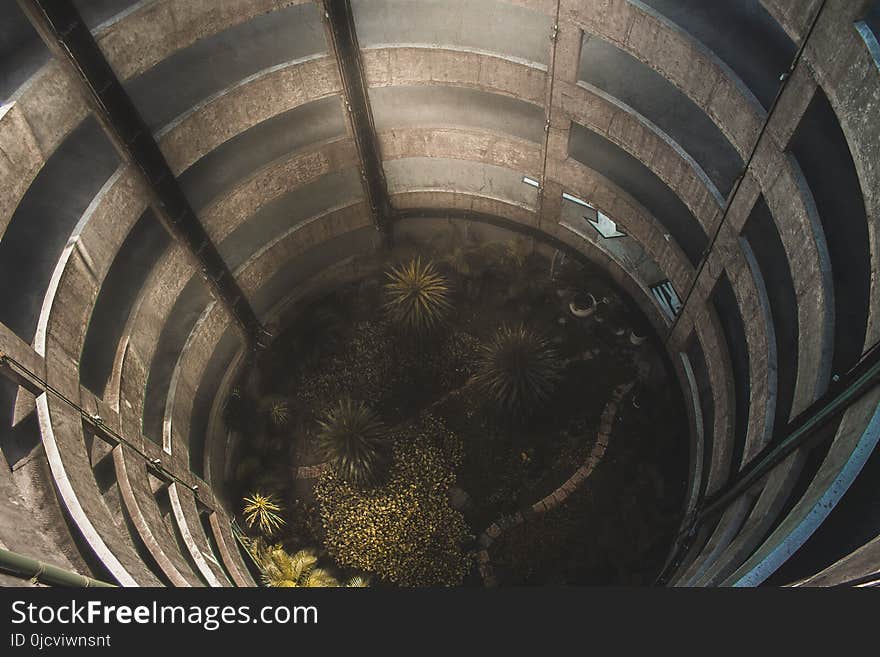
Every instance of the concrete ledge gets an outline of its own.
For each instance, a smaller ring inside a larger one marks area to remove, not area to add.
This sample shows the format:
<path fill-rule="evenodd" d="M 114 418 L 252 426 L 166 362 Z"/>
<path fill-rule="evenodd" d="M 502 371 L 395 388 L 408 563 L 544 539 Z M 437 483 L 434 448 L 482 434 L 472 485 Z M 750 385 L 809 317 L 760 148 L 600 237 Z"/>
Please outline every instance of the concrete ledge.
<path fill-rule="evenodd" d="M 846 585 L 854 580 L 871 575 L 876 575 L 876 565 L 880 559 L 880 536 L 875 538 L 856 550 L 814 575 L 803 580 L 796 582 L 791 586 L 808 587 L 825 587 Z"/>
<path fill-rule="evenodd" d="M 772 421 L 775 398 L 775 388 L 770 388 L 768 360 L 771 349 L 768 339 L 768 314 L 764 312 L 755 281 L 743 254 L 739 252 L 733 261 L 727 265 L 727 274 L 735 295 L 739 311 L 743 318 L 753 318 L 742 322 L 745 335 L 749 360 L 749 399 L 746 437 L 741 462 L 732 464 L 733 470 L 738 471 L 750 461 L 764 446 L 770 437 L 766 429 L 767 422 Z"/>
<path fill-rule="evenodd" d="M 759 493 L 757 501 L 735 538 L 712 562 L 699 578 L 695 581 L 695 585 L 719 586 L 723 578 L 752 553 L 760 542 L 779 521 L 781 513 L 804 465 L 805 457 L 804 453 L 796 452 L 788 457 L 769 477 Z"/>
<path fill-rule="evenodd" d="M 175 463 L 189 463 L 188 441 L 194 401 L 198 386 L 215 348 L 230 322 L 228 315 L 213 303 L 203 314 L 191 333 L 177 361 L 165 402 L 164 433 L 165 448 L 172 453 Z M 273 278 L 284 266 L 298 255 L 321 243 L 357 229 L 371 226 L 371 220 L 363 204 L 359 202 L 325 213 L 298 223 L 281 235 L 273 237 L 234 272 L 245 294 L 252 300 L 265 283 Z M 224 392 L 218 389 L 218 395 Z"/>
<path fill-rule="evenodd" d="M 871 303 L 865 349 L 880 341 L 880 212 L 880 124 L 877 120 L 877 108 L 880 103 L 880 50 L 872 47 L 860 31 L 868 28 L 854 22 L 863 19 L 870 3 L 865 2 L 837 3 L 827 6 L 817 26 L 812 44 L 805 52 L 805 57 L 833 108 L 846 138 L 860 182 L 867 216 L 872 270 Z M 880 35 L 873 35 L 875 41 Z"/>
<path fill-rule="evenodd" d="M 733 382 L 730 361 L 719 320 L 714 310 L 706 304 L 701 306 L 691 317 L 693 322 L 693 329 L 699 341 L 705 357 L 708 374 L 713 393 L 714 411 L 714 421 L 711 448 L 711 462 L 709 470 L 706 474 L 706 495 L 713 495 L 727 480 L 731 471 L 731 461 L 733 442 Z"/>
<path fill-rule="evenodd" d="M 118 373 L 108 384 L 118 385 L 117 399 L 125 433 L 141 433 L 145 390 L 153 355 L 156 349 L 158 339 L 166 320 L 182 290 L 192 277 L 198 273 L 184 249 L 176 244 L 172 246 L 150 275 L 130 315 L 120 343 L 113 371 Z"/>
<path fill-rule="evenodd" d="M 827 455 L 807 490 L 786 517 L 756 551 L 723 582 L 728 585 L 743 586 L 756 586 L 762 582 L 807 540 L 829 514 L 861 470 L 880 438 L 880 390 L 875 390 L 865 396 L 848 409 L 843 418 Z"/>
<path fill-rule="evenodd" d="M 201 219 L 211 238 L 218 244 L 270 202 L 298 188 L 313 182 L 322 176 L 354 168 L 358 162 L 355 144 L 350 138 L 317 144 L 312 148 L 296 151 L 265 166 L 220 197 L 216 198 L 201 214 Z"/>
<path fill-rule="evenodd" d="M 169 495 L 175 520 L 184 542 L 202 576 L 213 587 L 227 587 L 231 585 L 219 563 L 214 558 L 199 517 L 199 511 L 196 505 L 195 499 L 191 491 L 174 482 L 169 485 Z"/>
<path fill-rule="evenodd" d="M 555 96 L 554 105 L 560 107 L 574 121 L 604 137 L 641 161 L 678 195 L 700 223 L 707 234 L 711 234 L 719 219 L 725 200 L 699 164 L 678 144 L 658 127 L 629 107 L 602 92 L 583 83 L 575 85 L 557 81 L 554 92 Z"/>
<path fill-rule="evenodd" d="M 695 102 L 712 119 L 743 157 L 747 156 L 758 134 L 764 113 L 758 101 L 732 71 L 715 55 L 687 33 L 646 6 L 629 0 L 602 0 L 603 9 L 589 5 L 601 4 L 598 0 L 585 4 L 577 0 L 563 0 L 560 12 L 560 20 L 573 23 L 583 30 L 610 42 L 643 62 L 665 77 Z"/>
<path fill-rule="evenodd" d="M 115 523 L 103 501 L 98 490 L 82 438 L 82 427 L 80 415 L 59 400 L 44 393 L 37 398 L 38 417 L 47 457 L 60 496 L 69 516 L 97 557 L 122 586 L 157 586 L 161 583 L 144 565 L 129 539 Z"/>
<path fill-rule="evenodd" d="M 51 61 L 27 81 L 6 104 L 0 107 L 0 186 L 3 192 L 0 196 L 0 238 L 5 231 L 19 203 L 43 165 L 66 137 L 89 113 L 88 107 L 65 69 L 55 61 Z"/>
<path fill-rule="evenodd" d="M 173 172 L 178 175 L 206 154 L 229 139 L 254 126 L 283 112 L 316 100 L 340 93 L 341 85 L 335 61 L 324 56 L 289 63 L 263 71 L 213 96 L 167 126 L 157 134 L 161 148 Z"/>
<path fill-rule="evenodd" d="M 176 586 L 201 586 L 202 584 L 181 555 L 174 539 L 168 534 L 161 516 L 156 499 L 151 490 L 144 462 L 142 458 L 123 445 L 117 445 L 113 451 L 113 458 L 122 498 L 131 519 L 145 545 L 171 583 Z"/>
<path fill-rule="evenodd" d="M 211 303 L 196 323 L 181 353 L 173 373 L 165 401 L 163 428 L 163 442 L 165 450 L 171 453 L 175 462 L 189 464 L 189 443 L 191 422 L 197 390 L 211 356 L 223 335 L 232 322 L 232 318 L 221 304 Z"/>
<path fill-rule="evenodd" d="M 680 246 L 671 238 L 657 219 L 630 195 L 600 174 L 570 158 L 563 161 L 548 159 L 546 177 L 560 185 L 566 191 L 591 203 L 626 229 L 627 234 L 637 240 L 679 291 L 687 290 L 694 276 L 694 270 Z"/>
<path fill-rule="evenodd" d="M 95 33 L 96 40 L 119 77 L 124 80 L 137 76 L 172 54 L 200 40 L 264 14 L 292 5 L 301 4 L 312 0 L 229 0 L 221 4 L 203 0 L 155 0 L 143 3 L 139 6 L 100 26 Z"/>
<path fill-rule="evenodd" d="M 75 360 L 77 370 L 92 310 L 110 266 L 129 232 L 146 208 L 148 202 L 146 192 L 129 168 L 124 165 L 108 180 L 89 206 L 76 227 L 58 263 L 45 297 L 35 340 L 36 349 L 46 354 L 48 358 L 62 357 Z M 60 348 L 62 353 L 53 352 L 53 347 Z"/>
<path fill-rule="evenodd" d="M 783 28 L 795 43 L 800 43 L 808 28 L 811 20 L 822 0 L 761 0 L 761 3 L 767 11 Z"/>
<path fill-rule="evenodd" d="M 595 90 L 557 80 L 553 103 L 572 119 L 579 120 L 640 160 L 673 190 L 691 210 L 708 234 L 717 222 L 723 200 L 702 169 L 667 136 L 654 126 L 615 100 Z M 449 50 L 401 47 L 365 51 L 365 64 L 369 86 L 446 85 L 473 87 L 485 92 L 508 95 L 543 106 L 545 99 L 546 74 L 524 65 L 483 54 Z M 555 157 L 565 157 L 568 152 L 554 152 Z"/>
<path fill-rule="evenodd" d="M 465 50 L 402 46 L 385 48 L 368 48 L 363 51 L 363 66 L 369 87 L 425 85 L 446 85 L 468 87 L 507 96 L 543 107 L 547 75 L 546 71 L 497 56 Z"/>
<path fill-rule="evenodd" d="M 237 542 L 232 533 L 229 524 L 229 519 L 226 515 L 219 512 L 213 512 L 209 517 L 213 535 L 218 546 L 221 558 L 236 586 L 244 587 L 255 587 L 256 585 L 246 566 L 239 550 Z"/>
<path fill-rule="evenodd" d="M 532 177 L 539 176 L 542 164 L 540 147 L 532 142 L 485 130 L 449 127 L 404 128 L 383 131 L 377 135 L 383 160 L 388 161 L 418 156 L 434 158 L 467 160 L 510 169 Z"/>

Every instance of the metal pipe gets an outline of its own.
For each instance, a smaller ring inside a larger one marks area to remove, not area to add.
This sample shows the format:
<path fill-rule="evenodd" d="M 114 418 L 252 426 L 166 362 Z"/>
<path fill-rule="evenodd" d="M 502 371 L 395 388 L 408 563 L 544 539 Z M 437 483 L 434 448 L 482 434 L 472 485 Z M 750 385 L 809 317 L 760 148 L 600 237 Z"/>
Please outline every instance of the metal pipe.
<path fill-rule="evenodd" d="M 63 569 L 2 548 L 0 548 L 0 569 L 21 577 L 42 582 L 49 585 L 58 586 L 81 587 L 115 587 L 115 585 L 72 572 Z"/>

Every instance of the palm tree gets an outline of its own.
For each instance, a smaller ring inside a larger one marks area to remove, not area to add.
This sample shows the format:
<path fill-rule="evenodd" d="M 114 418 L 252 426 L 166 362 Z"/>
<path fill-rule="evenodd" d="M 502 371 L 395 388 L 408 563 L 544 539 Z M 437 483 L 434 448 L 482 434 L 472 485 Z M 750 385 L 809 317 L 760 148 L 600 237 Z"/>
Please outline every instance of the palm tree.
<path fill-rule="evenodd" d="M 338 587 L 340 582 L 326 570 L 316 567 L 318 557 L 313 549 L 302 549 L 292 554 L 288 552 L 279 544 L 267 545 L 260 539 L 255 539 L 251 545 L 252 553 L 262 572 L 262 582 L 269 587 Z"/>
<path fill-rule="evenodd" d="M 290 412 L 288 403 L 284 400 L 276 400 L 271 403 L 269 407 L 269 418 L 273 427 L 277 429 L 284 428 L 288 423 L 290 419 Z"/>
<path fill-rule="evenodd" d="M 282 508 L 273 494 L 265 494 L 256 492 L 244 498 L 244 515 L 249 528 L 256 524 L 268 537 L 273 534 L 286 522 L 280 515 Z"/>
<path fill-rule="evenodd" d="M 357 575 L 352 577 L 345 583 L 345 587 L 352 588 L 365 588 L 370 586 L 370 579 L 371 578 L 359 575 Z"/>

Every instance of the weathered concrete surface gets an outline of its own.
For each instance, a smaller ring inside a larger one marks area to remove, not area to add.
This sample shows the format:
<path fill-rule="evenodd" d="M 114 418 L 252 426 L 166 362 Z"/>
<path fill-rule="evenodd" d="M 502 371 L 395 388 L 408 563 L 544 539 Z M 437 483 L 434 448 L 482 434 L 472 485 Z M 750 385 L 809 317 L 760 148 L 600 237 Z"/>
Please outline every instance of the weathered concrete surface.
<path fill-rule="evenodd" d="M 564 0 L 560 13 L 561 20 L 570 22 L 582 29 L 613 43 L 655 69 L 681 89 L 711 117 L 741 154 L 746 155 L 757 137 L 763 112 L 757 100 L 719 59 L 690 36 L 668 21 L 662 20 L 650 10 L 626 0 L 606 0 L 584 3 L 573 0 Z M 593 5 L 603 5 L 599 12 Z"/>
<path fill-rule="evenodd" d="M 257 124 L 283 112 L 316 100 L 339 93 L 341 85 L 335 63 L 327 57 L 277 67 L 238 84 L 214 96 L 164 128 L 158 135 L 161 149 L 174 173 L 179 174 L 201 157 L 232 137 Z"/>
<path fill-rule="evenodd" d="M 858 26 L 853 23 L 864 17 L 872 5 L 868 0 L 852 1 L 830 0 L 815 29 L 815 36 L 806 50 L 805 57 L 832 105 L 845 135 L 860 181 L 867 216 L 872 267 L 871 307 L 865 345 L 866 349 L 880 340 L 880 295 L 877 290 L 880 283 L 880 123 L 876 120 L 880 107 L 880 48 L 876 42 L 880 35 L 871 33 L 865 26 Z"/>
<path fill-rule="evenodd" d="M 144 585 L 153 586 L 161 584 L 139 558 L 130 540 L 112 518 L 98 490 L 82 440 L 82 427 L 80 415 L 52 395 L 42 394 L 37 401 L 41 430 L 48 460 L 63 503 L 87 543 L 101 562 L 121 585 L 128 586 Z"/>
<path fill-rule="evenodd" d="M 181 353 L 171 379 L 171 384 L 166 392 L 163 428 L 163 443 L 170 451 L 175 462 L 188 464 L 190 431 L 194 402 L 200 380 L 202 379 L 210 357 L 231 322 L 231 318 L 222 306 L 213 302 L 205 311 L 194 327 Z"/>
<path fill-rule="evenodd" d="M 158 337 L 164 325 L 167 316 L 184 286 L 196 272 L 182 247 L 173 246 L 155 269 L 132 313 L 124 333 L 127 337 L 121 341 L 114 370 L 118 375 L 107 385 L 117 385 L 119 389 L 118 396 L 124 434 L 140 434 L 144 401 L 143 397 L 153 353 L 156 349 Z"/>
<path fill-rule="evenodd" d="M 749 558 L 724 580 L 724 584 L 755 585 L 761 582 L 802 545 L 830 512 L 854 479 L 877 442 L 880 407 L 880 390 L 875 390 L 858 401 L 848 409 L 841 422 L 831 447 L 818 471 L 804 494 L 773 532 Z"/>
<path fill-rule="evenodd" d="M 167 532 L 155 497 L 150 487 L 144 460 L 125 445 L 117 445 L 113 451 L 113 458 L 122 497 L 128 513 L 142 540 L 161 569 L 174 586 L 202 586 L 201 582 L 192 571 L 180 553 L 174 539 Z"/>
<path fill-rule="evenodd" d="M 808 29 L 810 23 L 822 0 L 760 0 L 765 8 L 785 30 L 795 42 L 801 43 Z"/>
<path fill-rule="evenodd" d="M 546 72 L 521 63 L 486 54 L 453 50 L 405 47 L 369 49 L 363 52 L 364 71 L 369 87 L 404 86 L 427 84 L 438 84 L 468 87 L 505 95 L 543 107 L 546 78 Z"/>
<path fill-rule="evenodd" d="M 775 400 L 775 390 L 770 386 L 768 357 L 771 349 L 767 336 L 768 332 L 767 319 L 759 297 L 759 291 L 744 256 L 741 252 L 738 257 L 728 265 L 727 275 L 735 294 L 741 317 L 750 319 L 743 322 L 746 338 L 749 363 L 749 397 L 746 439 L 741 462 L 732 464 L 734 469 L 738 470 L 749 462 L 764 446 L 770 437 L 765 429 L 768 419 L 773 417 L 772 406 Z"/>
<path fill-rule="evenodd" d="M 237 542 L 232 534 L 228 518 L 225 514 L 218 512 L 210 513 L 209 519 L 214 537 L 222 559 L 236 586 L 251 587 L 256 585 L 246 566 L 239 550 Z"/>
<path fill-rule="evenodd" d="M 76 86 L 62 66 L 53 61 L 44 67 L 19 89 L 6 105 L 0 106 L 0 187 L 5 191 L 0 197 L 0 238 L 5 231 L 19 202 L 43 165 L 63 140 L 87 115 L 88 109 Z"/>
<path fill-rule="evenodd" d="M 538 7 L 529 6 L 540 3 L 491 2 L 467 0 L 425 0 L 415 3 L 404 0 L 356 0 L 352 3 L 359 43 L 363 49 L 391 43 L 440 44 L 465 50 L 470 49 L 499 53 L 509 57 L 546 66 L 549 61 L 547 43 L 552 27 L 551 17 L 555 12 L 555 3 L 545 3 Z"/>
<path fill-rule="evenodd" d="M 169 494 L 175 521 L 190 555 L 201 573 L 211 587 L 223 587 L 231 585 L 222 568 L 213 556 L 211 549 L 199 516 L 199 512 L 192 491 L 176 482 L 169 485 Z"/>
<path fill-rule="evenodd" d="M 846 585 L 853 581 L 872 575 L 876 575 L 877 564 L 880 559 L 880 538 L 879 536 L 845 557 L 812 576 L 791 585 L 801 587 L 825 587 Z"/>
<path fill-rule="evenodd" d="M 221 3 L 202 0 L 159 0 L 145 3 L 134 11 L 102 27 L 96 35 L 96 39 L 119 79 L 126 80 L 142 73 L 175 52 L 183 49 L 197 41 L 249 20 L 257 16 L 288 6 L 305 3 L 312 0 L 233 0 Z"/>
<path fill-rule="evenodd" d="M 567 157 L 568 127 L 572 118 L 598 131 L 651 167 L 690 207 L 706 229 L 712 229 L 718 199 L 692 162 L 659 132 L 612 99 L 576 85 L 580 28 L 588 29 L 647 63 L 701 105 L 744 154 L 749 150 L 762 115 L 731 73 L 681 29 L 645 11 L 638 1 L 564 2 L 553 70 L 555 91 L 550 95 L 547 72 L 511 58 L 501 45 L 493 55 L 469 51 L 465 41 L 442 48 L 382 47 L 367 49 L 365 56 L 371 86 L 392 89 L 454 86 L 525 101 L 552 117 L 544 145 L 468 125 L 390 125 L 380 138 L 384 156 L 401 183 L 394 201 L 401 207 L 453 207 L 513 217 L 577 244 L 579 239 L 553 222 L 562 189 L 595 203 L 646 246 L 679 290 L 686 290 L 694 273 L 675 244 L 667 242 L 661 225 L 626 195 Z M 741 189 L 671 345 L 678 345 L 697 327 L 716 397 L 716 441 L 710 487 L 724 478 L 723 428 L 732 416 L 718 329 L 706 307 L 709 292 L 722 271 L 731 277 L 744 318 L 760 317 L 760 291 L 743 262 L 736 240 L 759 195 L 763 194 L 779 228 L 798 294 L 798 377 L 794 412 L 811 402 L 827 380 L 825 348 L 831 330 L 825 318 L 832 304 L 814 207 L 796 164 L 784 153 L 819 81 L 839 116 L 862 183 L 869 222 L 874 290 L 878 280 L 878 128 L 875 120 L 880 85 L 877 60 L 853 24 L 868 9 L 868 1 L 829 0 L 804 64 L 795 71 Z M 119 178 L 96 199 L 85 231 L 68 255 L 52 293 L 52 310 L 37 352 L 11 339 L 8 344 L 36 367 L 63 381 L 58 372 L 75 371 L 95 295 L 143 197 Z M 179 172 L 243 131 L 305 102 L 338 94 L 338 80 L 319 72 L 321 59 L 272 70 L 230 88 L 192 112 L 169 130 L 165 145 Z M 21 89 L 17 99 L 0 113 L 0 175 L 9 194 L 0 199 L 0 217 L 9 218 L 41 165 L 87 110 L 66 79 L 49 65 Z M 145 286 L 119 347 L 117 366 L 107 400 L 81 398 L 96 409 L 108 405 L 113 426 L 133 431 L 145 450 L 161 456 L 162 449 L 139 436 L 145 390 L 156 342 L 186 281 L 195 271 L 177 254 L 169 255 Z M 149 3 L 104 28 L 101 39 L 117 66 L 137 72 L 205 36 L 287 3 L 236 2 L 233 10 L 211 13 L 213 5 L 168 1 Z M 338 139 L 300 149 L 269 164 L 214 199 L 203 216 L 219 237 L 227 237 L 283 194 L 355 165 L 351 141 Z M 211 309 L 191 333 L 166 400 L 168 464 L 186 471 L 185 437 L 191 422 L 190 405 L 208 360 L 225 326 L 225 318 Z M 793 465 L 783 474 L 774 475 L 736 539 L 730 540 L 740 516 L 712 536 L 690 574 L 701 582 L 719 582 L 771 527 L 797 468 Z M 328 240 L 331 234 L 294 233 L 269 235 L 251 257 L 243 253 L 240 273 L 251 294 L 265 292 L 289 259 Z M 752 397 L 746 455 L 751 455 L 763 444 L 770 365 L 763 356 L 769 343 L 761 321 L 746 322 Z M 811 12 L 788 0 L 765 0 L 765 5 L 792 36 L 804 33 Z M 496 184 L 478 190 L 471 180 L 438 176 L 460 161 L 462 170 L 485 173 L 504 168 Z M 533 201 L 514 185 L 515 175 L 529 175 L 543 181 L 545 201 L 538 216 Z M 511 3 L 553 17 L 557 6 L 552 0 L 521 0 Z M 874 294 L 866 347 L 879 337 L 878 295 Z M 179 26 L 156 39 L 133 38 L 163 24 Z M 626 280 L 606 254 L 591 255 Z M 641 300 L 646 291 L 629 281 L 633 296 Z M 324 227 L 326 216 L 296 229 Z M 402 169 L 416 160 L 424 161 L 409 172 Z M 545 53 L 555 52 L 547 37 Z"/>
<path fill-rule="evenodd" d="M 16 463 L 15 470 L 0 456 L 0 497 L 4 511 L 0 518 L 0 544 L 6 549 L 17 552 L 64 569 L 82 573 L 91 572 L 66 529 L 61 508 L 55 494 L 52 477 L 44 452 L 41 448 L 24 463 Z M 24 585 L 24 581 L 14 585 Z"/>
<path fill-rule="evenodd" d="M 212 239 L 219 244 L 237 228 L 274 200 L 299 187 L 310 184 L 322 176 L 353 168 L 357 162 L 357 153 L 353 142 L 349 139 L 339 139 L 332 142 L 319 144 L 312 148 L 296 151 L 265 166 L 207 206 L 201 214 L 202 221 Z"/>

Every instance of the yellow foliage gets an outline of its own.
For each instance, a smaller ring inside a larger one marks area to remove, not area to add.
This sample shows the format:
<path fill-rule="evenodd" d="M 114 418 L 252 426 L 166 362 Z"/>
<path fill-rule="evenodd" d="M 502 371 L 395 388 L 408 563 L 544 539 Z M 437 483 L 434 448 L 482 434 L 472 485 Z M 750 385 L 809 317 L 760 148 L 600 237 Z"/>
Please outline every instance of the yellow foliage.
<path fill-rule="evenodd" d="M 469 560 L 461 547 L 469 532 L 462 515 L 449 506 L 448 491 L 455 479 L 454 468 L 461 456 L 461 442 L 433 416 L 426 416 L 411 431 L 397 435 L 394 440 L 394 461 L 388 481 L 379 488 L 363 491 L 354 488 L 331 471 L 322 476 L 315 491 L 321 506 L 321 517 L 326 533 L 326 547 L 340 564 L 374 573 L 387 580 L 403 586 L 459 585 L 469 569 Z"/>

